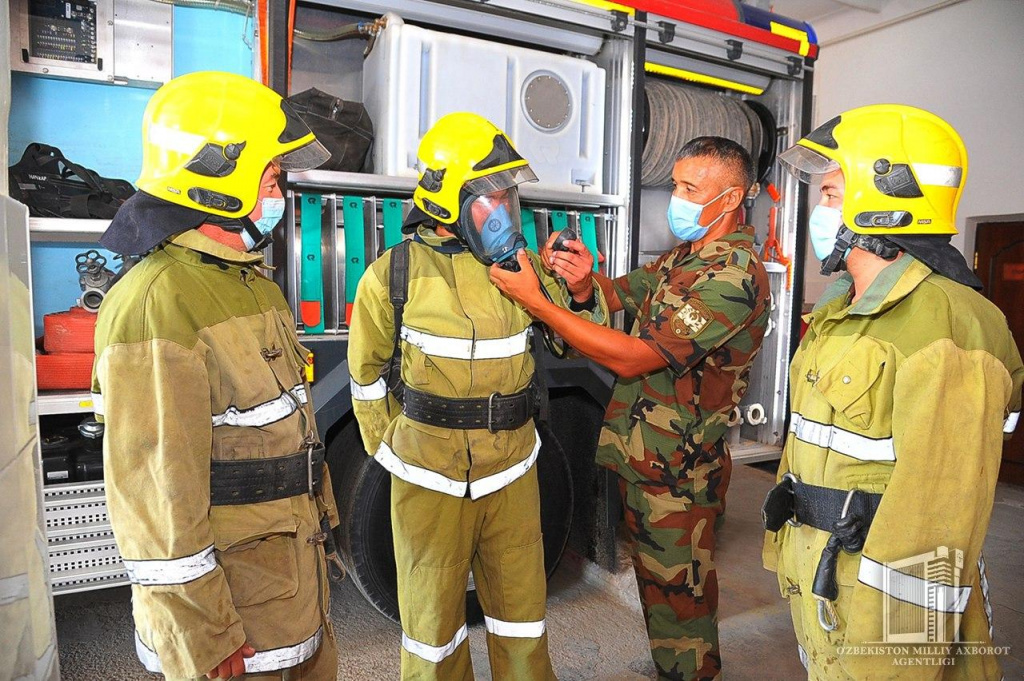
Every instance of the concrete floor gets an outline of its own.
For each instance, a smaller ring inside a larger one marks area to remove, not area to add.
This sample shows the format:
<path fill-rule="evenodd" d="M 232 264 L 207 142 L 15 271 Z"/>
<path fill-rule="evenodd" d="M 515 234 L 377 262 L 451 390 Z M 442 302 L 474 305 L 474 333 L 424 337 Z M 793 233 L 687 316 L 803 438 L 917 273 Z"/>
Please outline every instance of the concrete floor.
<path fill-rule="evenodd" d="M 721 595 L 720 622 L 724 669 L 728 679 L 797 679 L 806 677 L 798 658 L 787 605 L 779 598 L 774 576 L 760 568 L 760 503 L 775 479 L 769 471 L 737 465 L 729 492 L 727 521 L 719 545 Z M 654 678 L 631 572 L 609 575 L 575 556 L 567 555 L 550 583 L 547 621 L 554 669 L 561 681 L 608 680 L 630 681 Z M 56 610 L 62 679 L 68 681 L 158 679 L 144 672 L 134 656 L 129 589 L 125 588 L 57 597 Z M 991 527 L 985 546 L 996 629 L 996 645 L 1011 647 L 1011 654 L 1002 660 L 1005 679 L 1024 679 L 1024 585 L 1019 577 L 1024 557 L 1019 528 L 1024 524 L 1024 487 L 999 486 Z M 400 628 L 374 610 L 349 581 L 334 589 L 331 615 L 339 637 L 339 680 L 398 679 Z M 471 628 L 470 643 L 477 678 L 490 678 L 482 624 Z"/>

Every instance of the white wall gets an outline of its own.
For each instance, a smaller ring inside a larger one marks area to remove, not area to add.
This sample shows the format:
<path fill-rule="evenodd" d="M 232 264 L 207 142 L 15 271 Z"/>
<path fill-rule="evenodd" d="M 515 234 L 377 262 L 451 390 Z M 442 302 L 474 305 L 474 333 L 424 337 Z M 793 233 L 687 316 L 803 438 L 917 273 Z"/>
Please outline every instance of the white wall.
<path fill-rule="evenodd" d="M 926 109 L 947 120 L 963 137 L 969 156 L 969 174 L 958 212 L 958 234 L 952 243 L 973 258 L 974 225 L 966 223 L 969 217 L 1024 213 L 1024 3 L 1019 0 L 966 0 L 856 37 L 846 37 L 861 30 L 866 13 L 853 11 L 831 15 L 814 23 L 822 48 L 815 70 L 813 128 L 849 108 L 878 103 L 903 103 Z M 808 247 L 805 301 L 814 302 L 828 281 L 818 274 L 819 265 Z M 876 23 L 937 3 L 918 0 L 891 0 L 881 15 L 869 15 Z"/>

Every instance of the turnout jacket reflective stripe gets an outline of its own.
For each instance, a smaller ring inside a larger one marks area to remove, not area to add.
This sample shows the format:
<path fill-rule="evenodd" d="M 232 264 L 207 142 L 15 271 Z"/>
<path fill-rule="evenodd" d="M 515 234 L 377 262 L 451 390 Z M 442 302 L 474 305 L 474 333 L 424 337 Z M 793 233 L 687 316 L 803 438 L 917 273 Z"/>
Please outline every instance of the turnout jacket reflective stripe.
<path fill-rule="evenodd" d="M 404 383 L 418 390 L 443 397 L 485 398 L 495 392 L 510 394 L 527 389 L 535 370 L 529 344 L 531 317 L 491 284 L 487 268 L 468 251 L 446 254 L 434 249 L 449 240 L 437 236 L 431 229 L 420 227 L 418 233 L 424 243 L 414 242 L 409 245 L 409 290 L 401 328 L 402 358 L 401 373 Z M 392 473 L 419 486 L 455 496 L 477 498 L 502 488 L 527 472 L 536 458 L 539 446 L 532 420 L 517 430 L 490 433 L 486 430 L 454 430 L 443 426 L 418 423 L 401 414 L 401 408 L 387 393 L 378 373 L 393 354 L 394 312 L 389 298 L 390 250 L 371 265 L 359 283 L 350 330 L 348 354 L 354 409 L 366 450 Z M 536 272 L 553 299 L 568 307 L 568 291 L 541 268 L 538 255 L 530 253 Z M 608 318 L 606 302 L 598 289 L 596 310 L 577 314 L 603 325 Z"/>
<path fill-rule="evenodd" d="M 806 483 L 845 490 L 857 489 L 884 494 L 861 554 L 839 553 L 838 566 L 840 631 L 826 636 L 813 615 L 812 579 L 829 533 L 812 528 L 785 526 L 777 533 L 766 533 L 764 564 L 777 572 L 783 596 L 803 601 L 807 607 L 794 605 L 794 615 L 807 614 L 796 630 L 810 661 L 812 678 L 884 678 L 893 672 L 891 657 L 868 655 L 836 655 L 830 645 L 861 646 L 883 641 L 884 602 L 908 604 L 922 620 L 930 609 L 944 622 L 948 639 L 959 615 L 960 641 L 991 641 L 980 561 L 1000 463 L 1004 433 L 1020 410 L 1024 366 L 1002 313 L 979 294 L 936 273 L 906 253 L 882 271 L 860 299 L 851 305 L 852 278 L 845 274 L 829 288 L 816 309 L 805 318 L 810 325 L 790 366 L 791 424 L 778 474 L 792 473 Z M 956 660 L 957 678 L 998 678 L 998 666 L 992 656 L 976 655 Z M 945 552 L 955 562 L 960 551 L 959 576 L 930 574 L 919 580 L 913 564 Z M 933 677 L 939 668 L 950 679 L 950 667 L 901 667 L 901 678 Z"/>
<path fill-rule="evenodd" d="M 148 668 L 173 677 L 200 677 L 247 641 L 258 651 L 246 668 L 267 670 L 300 663 L 315 652 L 328 603 L 322 548 L 307 542 L 325 512 L 337 526 L 329 476 L 325 473 L 322 499 L 303 495 L 255 504 L 210 507 L 210 461 L 253 460 L 299 452 L 304 435 L 315 426 L 302 371 L 305 353 L 296 339 L 293 321 L 279 287 L 255 270 L 262 256 L 237 252 L 193 230 L 183 233 L 136 265 L 109 293 L 98 316 L 93 390 L 97 413 L 106 423 L 104 454 L 107 504 L 117 543 L 132 583 L 138 652 Z M 277 654 L 279 650 L 299 651 L 289 658 Z"/>

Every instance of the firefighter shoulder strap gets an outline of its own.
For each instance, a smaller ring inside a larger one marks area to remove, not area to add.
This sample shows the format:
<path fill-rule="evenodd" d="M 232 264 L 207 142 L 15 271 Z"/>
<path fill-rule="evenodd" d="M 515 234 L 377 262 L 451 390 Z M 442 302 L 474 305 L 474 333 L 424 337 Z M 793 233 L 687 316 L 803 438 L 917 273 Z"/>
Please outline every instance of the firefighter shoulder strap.
<path fill-rule="evenodd" d="M 393 353 L 390 359 L 383 369 L 382 373 L 389 390 L 399 402 L 401 402 L 404 388 L 401 378 L 401 331 L 404 307 L 408 297 L 408 284 L 410 240 L 403 240 L 390 249 L 391 255 L 389 266 L 389 295 L 393 310 L 394 331 L 393 336 Z"/>

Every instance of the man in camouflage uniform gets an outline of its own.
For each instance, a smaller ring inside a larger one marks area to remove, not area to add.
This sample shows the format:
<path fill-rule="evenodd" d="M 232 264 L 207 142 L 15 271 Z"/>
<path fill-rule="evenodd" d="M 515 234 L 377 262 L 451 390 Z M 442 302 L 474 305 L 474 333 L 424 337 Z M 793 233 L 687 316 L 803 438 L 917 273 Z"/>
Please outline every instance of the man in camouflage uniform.
<path fill-rule="evenodd" d="M 615 280 L 591 273 L 592 259 L 581 242 L 569 242 L 570 252 L 552 252 L 550 239 L 542 255 L 553 271 L 565 278 L 572 293 L 599 284 L 611 311 L 625 310 L 636 319 L 630 335 L 580 320 L 544 300 L 527 268 L 517 275 L 492 268 L 492 280 L 583 354 L 614 371 L 619 377 L 606 413 L 597 453 L 597 463 L 618 472 L 637 578 L 655 664 L 661 679 L 717 679 L 721 671 L 717 629 L 718 582 L 713 562 L 716 532 L 720 529 L 732 464 L 724 437 L 729 415 L 747 389 L 749 370 L 763 338 L 769 315 L 769 289 L 766 271 L 754 250 L 752 228 L 740 225 L 738 210 L 753 180 L 753 164 L 747 152 L 734 142 L 714 136 L 694 139 L 680 150 L 673 171 L 674 188 L 669 209 L 669 227 L 683 242 L 653 262 Z"/>

